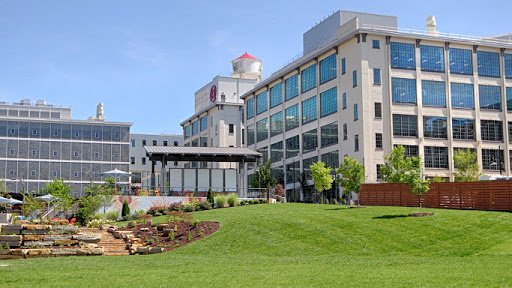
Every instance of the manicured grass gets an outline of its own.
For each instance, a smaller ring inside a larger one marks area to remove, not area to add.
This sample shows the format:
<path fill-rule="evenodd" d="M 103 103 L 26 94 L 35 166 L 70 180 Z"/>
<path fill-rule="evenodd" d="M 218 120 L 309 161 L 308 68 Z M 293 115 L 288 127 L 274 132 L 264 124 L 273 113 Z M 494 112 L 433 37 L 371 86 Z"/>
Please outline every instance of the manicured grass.
<path fill-rule="evenodd" d="M 272 204 L 220 209 L 195 213 L 196 218 L 203 221 L 219 221 L 222 227 L 214 235 L 171 252 L 156 255 L 107 257 L 82 257 L 12 260 L 0 261 L 11 266 L 0 268 L 1 287 L 33 286 L 62 287 L 74 286 L 81 287 L 270 287 L 282 286 L 303 287 L 420 287 L 509 287 L 512 282 L 512 214 L 503 212 L 464 211 L 428 209 L 434 216 L 418 218 L 402 217 L 413 212 L 418 212 L 418 208 L 386 207 L 369 207 L 355 210 L 339 206 L 302 204 Z"/>

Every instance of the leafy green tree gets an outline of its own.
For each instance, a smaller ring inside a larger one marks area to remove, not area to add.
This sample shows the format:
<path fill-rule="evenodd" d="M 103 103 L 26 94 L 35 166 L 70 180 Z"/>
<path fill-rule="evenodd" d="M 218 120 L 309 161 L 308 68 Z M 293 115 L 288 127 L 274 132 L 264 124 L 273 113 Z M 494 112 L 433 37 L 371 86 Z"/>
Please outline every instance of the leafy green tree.
<path fill-rule="evenodd" d="M 278 182 L 276 178 L 272 176 L 271 169 L 271 163 L 269 160 L 263 165 L 259 164 L 257 169 L 257 173 L 253 174 L 251 181 L 251 187 L 254 188 L 262 188 L 266 189 L 267 196 L 267 200 L 269 200 L 270 193 L 269 192 L 271 187 L 274 187 Z"/>
<path fill-rule="evenodd" d="M 442 183 L 446 182 L 446 179 L 443 178 L 438 176 L 434 176 L 431 180 L 431 183 Z"/>
<path fill-rule="evenodd" d="M 207 194 L 207 201 L 211 203 L 213 207 L 214 203 L 214 199 L 211 187 L 210 187 Z"/>
<path fill-rule="evenodd" d="M 47 182 L 45 188 L 40 191 L 44 194 L 49 194 L 57 198 L 56 201 L 56 208 L 64 213 L 66 213 L 73 206 L 75 199 L 70 196 L 71 187 L 62 181 L 64 180 L 55 178 L 51 182 Z"/>
<path fill-rule="evenodd" d="M 23 200 L 24 204 L 22 206 L 22 211 L 24 216 L 26 217 L 30 217 L 33 221 L 34 217 L 35 212 L 43 208 L 45 205 L 43 202 L 36 199 L 36 195 L 27 192 L 23 192 Z"/>
<path fill-rule="evenodd" d="M 344 191 L 348 192 L 349 200 L 350 204 L 350 192 L 359 193 L 362 184 L 365 180 L 365 170 L 364 165 L 358 163 L 356 159 L 346 156 L 345 155 L 344 160 L 341 164 L 340 162 L 340 167 L 335 170 L 336 174 L 340 176 L 335 180 L 343 187 Z"/>
<path fill-rule="evenodd" d="M 315 188 L 318 192 L 322 193 L 324 200 L 325 196 L 322 192 L 331 188 L 332 186 L 333 179 L 331 175 L 332 167 L 326 167 L 324 162 L 319 161 L 310 165 L 311 172 L 311 176 L 313 180 Z M 324 203 L 323 198 L 320 203 Z"/>
<path fill-rule="evenodd" d="M 463 149 L 459 149 L 455 151 L 453 157 L 455 166 L 458 171 L 454 173 L 455 175 L 455 182 L 473 182 L 478 180 L 481 174 L 479 166 L 477 162 L 477 152 L 472 152 L 469 148 L 465 150 Z"/>
<path fill-rule="evenodd" d="M 1 181 L 0 186 L 0 197 L 9 198 L 11 198 L 10 194 L 7 191 L 5 179 Z M 1 204 L 0 202 L 0 206 L 5 207 L 9 205 L 2 203 Z"/>

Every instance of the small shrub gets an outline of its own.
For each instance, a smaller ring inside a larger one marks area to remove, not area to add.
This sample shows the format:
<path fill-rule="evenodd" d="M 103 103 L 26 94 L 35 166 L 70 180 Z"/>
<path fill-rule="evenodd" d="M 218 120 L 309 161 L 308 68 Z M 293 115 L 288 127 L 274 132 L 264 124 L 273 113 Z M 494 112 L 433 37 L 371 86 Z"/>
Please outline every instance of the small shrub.
<path fill-rule="evenodd" d="M 238 195 L 236 193 L 232 193 L 227 196 L 227 202 L 230 207 L 235 207 L 238 203 Z"/>
<path fill-rule="evenodd" d="M 88 223 L 87 227 L 92 228 L 96 228 L 104 224 L 109 224 L 113 222 L 113 221 L 105 219 L 93 219 Z"/>
<path fill-rule="evenodd" d="M 242 206 L 246 205 L 246 201 L 244 200 L 242 200 L 242 202 L 241 200 L 239 204 Z"/>
<path fill-rule="evenodd" d="M 155 212 L 154 216 L 157 217 L 164 215 L 163 214 L 159 212 Z"/>
<path fill-rule="evenodd" d="M 175 231 L 171 231 L 171 233 L 169 235 L 169 240 L 171 240 L 171 241 L 175 239 L 174 232 Z"/>
<path fill-rule="evenodd" d="M 169 207 L 169 212 L 174 211 L 183 211 L 183 204 L 179 202 L 176 202 L 172 203 Z"/>
<path fill-rule="evenodd" d="M 325 198 L 327 199 L 324 199 L 324 204 L 329 204 L 329 199 Z"/>
<path fill-rule="evenodd" d="M 183 207 L 183 211 L 186 212 L 193 212 L 195 209 L 194 205 L 190 203 L 186 203 L 188 204 L 184 204 Z"/>
<path fill-rule="evenodd" d="M 207 196 L 207 200 L 211 205 L 212 206 L 214 205 L 215 201 L 213 197 L 213 194 L 211 188 L 209 188 Z"/>
<path fill-rule="evenodd" d="M 75 216 L 78 224 L 82 226 L 84 226 L 88 224 L 92 218 L 91 211 L 87 208 L 81 207 L 83 208 L 79 208 L 75 213 Z"/>
<path fill-rule="evenodd" d="M 212 208 L 212 204 L 208 201 L 201 201 L 198 203 L 198 207 L 201 209 L 199 210 L 211 210 Z"/>
<path fill-rule="evenodd" d="M 215 197 L 215 203 L 216 201 L 217 208 L 222 208 L 226 205 L 226 201 L 227 199 L 225 195 L 217 195 L 219 196 Z"/>
<path fill-rule="evenodd" d="M 193 237 L 191 232 L 190 231 L 187 237 L 188 242 L 190 242 L 192 240 L 192 236 Z"/>
<path fill-rule="evenodd" d="M 123 217 L 131 214 L 130 211 L 130 209 L 127 201 L 125 200 L 123 204 L 122 211 L 122 215 Z"/>
<path fill-rule="evenodd" d="M 102 219 L 104 219 L 105 218 L 103 213 L 99 212 L 97 212 L 96 214 L 95 212 L 93 219 L 97 220 Z"/>
<path fill-rule="evenodd" d="M 333 199 L 333 203 L 331 204 L 335 205 L 338 205 L 338 201 L 335 199 Z"/>
<path fill-rule="evenodd" d="M 199 220 L 195 219 L 193 223 L 193 229 L 194 229 L 198 226 L 199 222 Z"/>
<path fill-rule="evenodd" d="M 198 235 L 199 237 L 203 235 L 204 233 L 202 229 L 198 232 Z"/>

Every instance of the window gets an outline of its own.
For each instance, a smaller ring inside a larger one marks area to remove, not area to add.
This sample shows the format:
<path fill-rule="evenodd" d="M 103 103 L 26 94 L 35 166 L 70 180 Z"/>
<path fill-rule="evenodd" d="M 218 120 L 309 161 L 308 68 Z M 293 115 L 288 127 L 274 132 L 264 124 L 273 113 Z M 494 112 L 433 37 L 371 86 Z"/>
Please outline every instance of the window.
<path fill-rule="evenodd" d="M 313 156 L 315 157 L 308 158 L 303 160 L 303 173 L 304 173 L 307 180 L 312 180 L 312 177 L 310 176 L 311 172 L 311 170 L 310 166 L 313 164 L 318 162 L 318 156 Z"/>
<path fill-rule="evenodd" d="M 411 104 L 416 104 L 416 80 L 414 79 L 396 78 L 392 78 L 392 103 Z"/>
<path fill-rule="evenodd" d="M 374 108 L 375 118 L 382 118 L 382 104 L 379 102 L 375 102 L 374 104 Z"/>
<path fill-rule="evenodd" d="M 355 69 L 353 72 L 353 87 L 357 87 L 357 82 L 358 84 L 357 77 L 357 72 Z"/>
<path fill-rule="evenodd" d="M 450 67 L 450 73 L 458 74 L 473 75 L 472 58 L 472 51 L 464 49 L 451 48 L 449 49 Z"/>
<path fill-rule="evenodd" d="M 272 108 L 282 103 L 283 99 L 282 94 L 282 83 L 279 83 L 274 86 L 270 88 L 270 107 Z"/>
<path fill-rule="evenodd" d="M 479 95 L 480 109 L 491 110 L 497 110 L 501 111 L 501 90 L 499 86 L 498 86 L 479 85 Z"/>
<path fill-rule="evenodd" d="M 302 102 L 302 124 L 305 124 L 317 119 L 317 98 L 318 97 L 314 96 Z"/>
<path fill-rule="evenodd" d="M 257 142 L 263 141 L 264 140 L 268 138 L 268 118 L 266 118 L 261 120 L 256 123 L 257 127 Z"/>
<path fill-rule="evenodd" d="M 358 135 L 355 135 L 354 138 L 354 148 L 355 146 L 354 150 L 355 149 L 354 151 L 357 152 L 359 151 L 359 140 Z"/>
<path fill-rule="evenodd" d="M 296 74 L 285 80 L 285 95 L 286 101 L 287 101 L 297 96 L 298 96 L 298 74 Z"/>
<path fill-rule="evenodd" d="M 283 144 L 282 140 L 271 145 L 271 161 L 272 163 L 283 160 L 282 159 L 284 154 L 283 153 Z"/>
<path fill-rule="evenodd" d="M 296 135 L 296 136 L 286 139 L 286 158 L 290 158 L 298 155 L 300 150 L 299 149 L 299 135 Z"/>
<path fill-rule="evenodd" d="M 318 145 L 318 133 L 317 129 L 313 129 L 302 134 L 302 153 L 306 153 L 317 150 Z"/>
<path fill-rule="evenodd" d="M 334 113 L 337 112 L 337 87 L 328 90 L 320 94 L 321 101 L 320 106 L 321 113 L 321 117 L 323 117 Z"/>
<path fill-rule="evenodd" d="M 229 124 L 229 129 L 228 127 L 229 131 L 229 132 L 227 133 L 232 134 L 234 133 L 234 124 Z"/>
<path fill-rule="evenodd" d="M 37 155 L 37 151 L 36 150 L 32 150 L 31 152 L 32 156 L 36 156 Z"/>
<path fill-rule="evenodd" d="M 35 128 L 33 131 L 32 129 L 32 135 L 35 136 L 39 133 L 38 132 Z"/>
<path fill-rule="evenodd" d="M 419 150 L 418 146 L 414 145 L 401 145 L 399 146 L 403 146 L 405 150 L 404 157 L 404 159 L 410 157 L 415 157 L 419 156 Z M 399 145 L 395 145 L 395 147 L 397 146 Z"/>
<path fill-rule="evenodd" d="M 146 157 L 142 157 L 141 160 L 142 165 L 146 165 Z"/>
<path fill-rule="evenodd" d="M 59 133 L 59 131 L 58 130 L 54 130 L 53 136 L 56 137 L 58 137 Z"/>
<path fill-rule="evenodd" d="M 338 142 L 338 123 L 336 122 L 332 122 L 334 123 L 328 124 L 326 125 L 321 127 L 321 147 L 325 147 L 339 143 Z"/>
<path fill-rule="evenodd" d="M 247 126 L 247 145 L 253 145 L 255 142 L 255 137 L 254 132 L 255 134 L 254 124 L 252 124 Z"/>
<path fill-rule="evenodd" d="M 163 142 L 163 146 L 168 146 L 168 141 L 164 140 Z"/>
<path fill-rule="evenodd" d="M 512 111 L 512 87 L 506 87 L 506 96 L 507 102 L 506 100 L 507 104 L 507 111 Z"/>
<path fill-rule="evenodd" d="M 10 149 L 10 155 L 15 155 L 15 149 Z"/>
<path fill-rule="evenodd" d="M 503 126 L 501 121 L 487 120 L 481 120 L 481 136 L 482 140 L 487 141 L 503 141 Z"/>
<path fill-rule="evenodd" d="M 142 146 L 146 146 L 146 140 L 142 140 Z M 189 125 L 188 127 L 190 127 Z"/>
<path fill-rule="evenodd" d="M 179 146 L 178 141 L 174 141 L 173 146 L 178 146 L 178 144 Z"/>
<path fill-rule="evenodd" d="M 347 140 L 348 138 L 348 130 L 346 122 L 344 125 L 343 123 L 343 141 Z"/>
<path fill-rule="evenodd" d="M 99 158 L 99 152 L 95 152 L 94 156 L 95 158 Z"/>
<path fill-rule="evenodd" d="M 336 66 L 336 54 L 333 54 L 320 61 L 320 84 L 322 84 L 336 78 L 337 73 Z"/>
<path fill-rule="evenodd" d="M 10 134 L 13 135 L 17 134 L 16 133 L 16 129 L 15 128 L 11 128 L 10 130 Z"/>
<path fill-rule="evenodd" d="M 423 121 L 424 137 L 433 138 L 439 138 L 446 139 L 447 137 L 447 119 L 448 118 L 444 117 L 423 116 Z"/>
<path fill-rule="evenodd" d="M 354 104 L 354 121 L 357 121 L 358 119 L 358 104 Z"/>
<path fill-rule="evenodd" d="M 256 98 L 256 114 L 258 115 L 268 110 L 268 104 L 267 91 L 263 91 L 263 92 L 257 95 Z"/>
<path fill-rule="evenodd" d="M 434 81 L 422 80 L 422 101 L 423 105 L 427 106 L 431 106 L 446 107 L 446 101 L 445 82 L 441 81 Z"/>
<path fill-rule="evenodd" d="M 504 54 L 505 70 L 505 77 L 510 79 L 511 77 L 512 79 L 512 54 Z"/>
<path fill-rule="evenodd" d="M 381 83 L 381 76 L 380 72 L 381 73 L 380 69 L 376 68 L 373 69 L 374 83 L 376 85 L 380 85 Z"/>
<path fill-rule="evenodd" d="M 285 130 L 287 131 L 295 128 L 299 126 L 299 113 L 298 104 L 295 105 L 285 110 Z"/>
<path fill-rule="evenodd" d="M 157 146 L 157 140 L 153 140 L 152 143 L 153 146 Z"/>
<path fill-rule="evenodd" d="M 275 114 L 270 117 L 270 129 L 271 137 L 281 134 L 283 131 L 283 113 L 282 111 Z"/>
<path fill-rule="evenodd" d="M 203 131 L 207 129 L 208 128 L 207 124 L 208 120 L 208 115 L 205 115 L 200 118 L 200 131 Z"/>
<path fill-rule="evenodd" d="M 199 147 L 199 139 L 194 139 L 193 141 L 192 139 L 191 146 L 194 147 Z"/>
<path fill-rule="evenodd" d="M 193 122 L 192 121 L 191 127 L 192 125 L 192 135 L 197 135 L 199 131 L 198 130 L 199 126 L 198 128 L 198 120 L 197 120 Z"/>
<path fill-rule="evenodd" d="M 346 93 L 343 93 L 342 96 L 342 103 L 343 101 L 342 105 L 343 105 L 342 109 L 346 109 L 347 107 L 347 97 Z"/>
<path fill-rule="evenodd" d="M 482 149 L 482 168 L 488 170 L 497 170 L 502 169 L 504 168 L 503 161 L 503 150 L 489 149 Z"/>
<path fill-rule="evenodd" d="M 316 64 L 313 64 L 301 72 L 301 92 L 304 93 L 316 87 Z"/>
<path fill-rule="evenodd" d="M 453 138 L 455 139 L 470 140 L 474 140 L 475 138 L 475 120 L 471 119 L 457 118 L 452 118 L 452 122 Z"/>
<path fill-rule="evenodd" d="M 451 83 L 451 95 L 452 107 L 457 108 L 463 108 L 474 109 L 474 95 L 473 84 L 455 83 Z"/>
<path fill-rule="evenodd" d="M 321 155 L 321 161 L 325 163 L 325 167 L 330 167 L 334 169 L 331 172 L 331 174 L 333 174 L 335 169 L 338 168 L 340 163 L 339 158 L 339 153 L 338 151 L 335 151 L 327 153 Z"/>
<path fill-rule="evenodd" d="M 73 175 L 73 177 L 77 178 L 78 176 L 78 172 L 74 172 Z"/>
<path fill-rule="evenodd" d="M 446 147 L 435 147 L 425 146 L 424 148 L 425 166 L 427 168 L 442 168 L 447 169 L 448 167 L 448 148 Z"/>
<path fill-rule="evenodd" d="M 262 154 L 262 157 L 258 159 L 258 164 L 265 165 L 268 159 L 268 146 L 264 147 L 259 149 L 257 149 L 257 153 L 258 152 Z"/>
<path fill-rule="evenodd" d="M 372 40 L 372 48 L 375 49 L 380 49 L 380 41 L 378 40 Z"/>
<path fill-rule="evenodd" d="M 53 151 L 53 156 L 56 157 L 58 156 L 58 152 L 57 151 Z"/>
<path fill-rule="evenodd" d="M 129 157 L 131 158 L 131 162 L 130 162 L 132 165 L 135 164 L 135 157 Z"/>
<path fill-rule="evenodd" d="M 254 98 L 251 98 L 247 100 L 247 119 L 250 119 L 254 117 Z M 212 122 L 213 124 L 213 121 Z"/>
<path fill-rule="evenodd" d="M 244 130 L 246 130 L 242 128 L 241 135 L 241 144 L 244 145 L 245 143 L 245 137 Z M 210 146 L 214 147 L 213 146 L 213 138 L 211 138 L 210 141 Z"/>
<path fill-rule="evenodd" d="M 79 131 L 75 131 L 75 135 L 74 133 L 75 137 L 79 137 L 80 133 Z"/>
<path fill-rule="evenodd" d="M 496 77 L 500 77 L 500 70 L 499 55 L 498 53 L 482 51 L 477 51 L 477 57 L 478 75 L 481 76 Z"/>
<path fill-rule="evenodd" d="M 393 135 L 396 136 L 417 137 L 417 116 L 415 115 L 409 115 L 393 114 Z"/>
<path fill-rule="evenodd" d="M 131 147 L 135 147 L 135 139 L 131 139 Z"/>
<path fill-rule="evenodd" d="M 57 177 L 58 173 L 57 175 L 57 171 L 53 171 L 52 175 L 53 175 L 54 178 Z"/>
<path fill-rule="evenodd" d="M 77 158 L 79 157 L 79 152 L 75 151 L 74 153 L 74 157 Z"/>
<path fill-rule="evenodd" d="M 344 57 L 341 61 L 342 69 L 342 74 L 343 76 L 346 72 L 346 60 Z"/>
<path fill-rule="evenodd" d="M 119 153 L 114 153 L 114 158 L 117 158 L 115 159 L 119 158 Z"/>
<path fill-rule="evenodd" d="M 10 176 L 14 176 L 15 174 L 14 170 L 10 170 L 9 173 Z"/>
<path fill-rule="evenodd" d="M 377 164 L 376 166 L 377 180 L 382 180 L 382 175 L 381 170 L 382 164 Z"/>
<path fill-rule="evenodd" d="M 390 42 L 391 66 L 393 68 L 408 69 L 415 70 L 415 45 L 413 44 L 400 43 L 396 42 Z"/>
<path fill-rule="evenodd" d="M 214 123 L 213 119 L 214 119 L 212 115 L 210 118 L 210 127 L 213 127 L 213 121 Z M 242 118 L 242 124 L 244 120 L 243 115 L 244 110 L 242 109 L 241 113 L 242 115 L 241 114 Z"/>
<path fill-rule="evenodd" d="M 440 72 L 444 72 L 444 48 L 435 46 L 420 45 L 421 63 L 421 70 L 424 71 Z"/>
<path fill-rule="evenodd" d="M 118 134 L 120 133 L 114 133 L 114 138 L 115 140 L 119 140 L 120 135 Z"/>
<path fill-rule="evenodd" d="M 187 126 L 185 126 L 184 129 L 184 137 L 185 139 L 189 138 L 191 134 L 190 133 L 191 131 L 190 130 L 191 126 L 189 125 Z M 145 145 L 144 143 L 143 146 Z"/>
<path fill-rule="evenodd" d="M 382 133 L 376 133 L 375 136 L 376 145 L 376 149 L 382 149 L 383 147 L 382 141 L 383 141 L 382 137 Z"/>

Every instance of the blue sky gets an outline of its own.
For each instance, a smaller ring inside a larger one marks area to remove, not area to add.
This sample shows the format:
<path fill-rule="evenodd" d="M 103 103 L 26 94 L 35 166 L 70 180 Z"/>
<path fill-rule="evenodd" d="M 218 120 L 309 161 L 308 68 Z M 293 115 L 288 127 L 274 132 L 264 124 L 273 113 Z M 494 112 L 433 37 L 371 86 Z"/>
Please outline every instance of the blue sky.
<path fill-rule="evenodd" d="M 229 76 L 231 72 L 231 60 L 246 52 L 263 60 L 263 74 L 269 75 L 302 50 L 302 34 L 325 17 L 340 9 L 398 16 L 399 27 L 424 30 L 427 15 L 435 15 L 439 31 L 468 35 L 487 36 L 512 32 L 510 17 L 512 1 L 289 1 L 64 1 L 26 1 L 0 0 L 0 101 L 18 101 L 25 98 L 33 100 L 43 99 L 52 104 L 72 105 L 73 119 L 84 119 L 95 114 L 97 104 L 104 101 L 107 120 L 133 122 L 132 133 L 182 133 L 179 123 L 194 113 L 194 92 L 212 80 L 216 75 Z"/>

